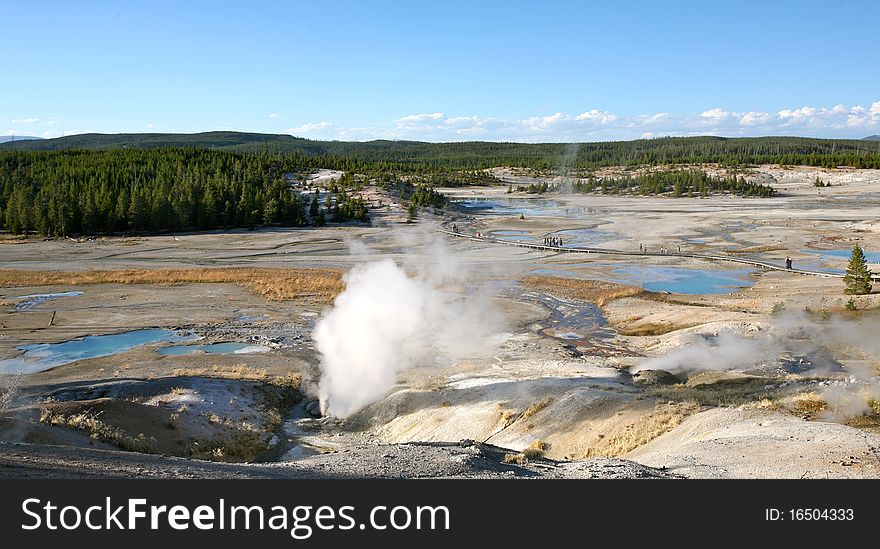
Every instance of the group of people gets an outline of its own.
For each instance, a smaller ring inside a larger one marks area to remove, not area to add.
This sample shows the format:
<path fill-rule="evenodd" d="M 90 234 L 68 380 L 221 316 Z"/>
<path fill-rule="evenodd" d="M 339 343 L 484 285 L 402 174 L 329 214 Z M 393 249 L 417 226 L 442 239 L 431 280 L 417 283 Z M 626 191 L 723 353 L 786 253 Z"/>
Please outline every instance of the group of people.
<path fill-rule="evenodd" d="M 554 247 L 562 247 L 562 238 L 558 237 L 544 237 L 544 245 Z"/>
<path fill-rule="evenodd" d="M 648 247 L 640 242 L 640 253 L 648 253 Z M 669 248 L 662 246 L 659 249 L 661 254 L 669 254 Z M 682 251 L 680 245 L 678 245 L 677 252 L 680 255 Z"/>

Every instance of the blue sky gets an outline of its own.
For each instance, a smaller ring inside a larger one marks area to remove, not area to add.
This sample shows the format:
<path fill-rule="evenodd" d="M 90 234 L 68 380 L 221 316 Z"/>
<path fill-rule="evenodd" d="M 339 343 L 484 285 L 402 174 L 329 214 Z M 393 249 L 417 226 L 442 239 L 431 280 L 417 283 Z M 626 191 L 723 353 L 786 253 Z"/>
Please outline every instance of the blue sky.
<path fill-rule="evenodd" d="M 604 2 L 388 1 L 164 2 L 69 2 L 63 1 L 4 2 L 4 85 L 0 86 L 0 133 L 50 137 L 80 132 L 192 132 L 223 129 L 291 134 L 320 139 L 370 139 L 584 141 L 675 135 L 796 135 L 858 138 L 880 132 L 880 2 L 871 1 Z"/>

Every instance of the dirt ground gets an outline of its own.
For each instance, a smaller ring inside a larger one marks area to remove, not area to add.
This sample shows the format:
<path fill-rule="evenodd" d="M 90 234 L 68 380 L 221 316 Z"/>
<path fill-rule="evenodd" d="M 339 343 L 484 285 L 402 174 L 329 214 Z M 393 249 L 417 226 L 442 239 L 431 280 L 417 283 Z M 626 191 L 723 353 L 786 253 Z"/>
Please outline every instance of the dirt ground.
<path fill-rule="evenodd" d="M 370 444 L 456 443 L 466 438 L 503 448 L 516 460 L 537 445 L 554 464 L 616 456 L 690 477 L 879 477 L 877 421 L 831 422 L 802 408 L 818 382 L 846 378 L 846 372 L 796 375 L 770 379 L 751 373 L 745 383 L 733 372 L 718 373 L 711 383 L 693 384 L 684 376 L 665 385 L 644 384 L 627 371 L 645 360 L 684 347 L 692 338 L 725 330 L 747 335 L 767 329 L 778 310 L 847 314 L 841 280 L 751 269 L 742 288 L 728 293 L 704 294 L 632 290 L 649 281 L 617 270 L 624 267 L 726 271 L 740 267 L 685 258 L 617 258 L 524 249 L 438 235 L 432 228 L 450 221 L 471 232 L 513 231 L 537 242 L 560 231 L 599 230 L 602 248 L 637 251 L 639 246 L 728 255 L 782 264 L 786 256 L 813 269 L 842 269 L 846 261 L 814 252 L 848 249 L 857 241 L 868 251 L 880 251 L 880 170 L 761 167 L 747 176 L 775 187 L 780 196 L 770 199 L 728 197 L 690 198 L 578 195 L 512 196 L 524 199 L 522 218 L 515 210 L 497 215 L 467 211 L 421 215 L 417 223 L 406 224 L 404 208 L 371 189 L 373 224 L 90 239 L 14 239 L 0 245 L 0 263 L 4 270 L 47 272 L 233 268 L 254 269 L 326 269 L 341 273 L 362 262 L 388 257 L 404 266 L 439 267 L 452 256 L 467 270 L 469 284 L 487 287 L 506 321 L 500 342 L 487 359 L 420 367 L 403 373 L 390 395 L 344 421 L 313 417 L 320 361 L 310 335 L 315 323 L 331 304 L 328 298 L 302 291 L 290 299 L 274 298 L 240 282 L 11 285 L 0 272 L 0 361 L 21 355 L 20 347 L 148 328 L 170 328 L 201 338 L 199 344 L 230 342 L 267 346 L 263 353 L 162 355 L 158 351 L 169 343 L 156 342 L 113 355 L 79 360 L 36 373 L 0 376 L 13 396 L 0 417 L 0 453 L 15 462 L 32 445 L 56 445 L 105 451 L 123 449 L 212 461 L 253 462 L 299 461 Z M 505 186 L 443 190 L 454 200 L 507 200 L 507 186 L 534 183 L 535 175 L 497 169 Z M 70 291 L 83 292 L 21 308 L 22 296 Z M 559 280 L 573 279 L 612 285 L 579 293 Z M 880 295 L 858 296 L 857 307 L 866 314 L 880 305 Z M 813 187 L 817 174 L 832 187 Z M 543 213 L 526 201 L 553 206 Z M 875 358 L 860 360 L 875 369 Z M 447 252 L 435 253 L 439 240 Z"/>

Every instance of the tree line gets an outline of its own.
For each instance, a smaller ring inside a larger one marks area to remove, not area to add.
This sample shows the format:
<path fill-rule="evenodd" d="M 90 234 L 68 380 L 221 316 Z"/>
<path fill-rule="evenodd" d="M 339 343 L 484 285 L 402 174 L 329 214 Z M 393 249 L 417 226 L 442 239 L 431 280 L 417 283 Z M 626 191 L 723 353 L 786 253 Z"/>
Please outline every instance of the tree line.
<path fill-rule="evenodd" d="M 861 168 L 880 168 L 880 142 L 867 140 L 843 140 L 790 137 L 727 138 L 709 136 L 656 138 L 629 141 L 584 143 L 578 144 L 576 157 L 570 160 L 571 145 L 562 143 L 539 143 L 535 144 L 484 142 L 432 143 L 409 141 L 386 141 L 354 142 L 310 140 L 282 134 L 260 134 L 236 132 L 208 132 L 199 134 L 84 134 L 52 139 L 0 144 L 0 150 L 67 150 L 78 149 L 101 150 L 117 148 L 209 148 L 228 152 L 294 155 L 314 160 L 325 167 L 362 173 L 365 165 L 381 170 L 414 174 L 450 174 L 460 171 L 472 171 L 501 166 L 523 167 L 551 171 L 564 164 L 575 171 L 617 165 L 625 166 L 715 163 L 729 166 L 748 164 L 775 164 L 832 167 L 843 165 Z"/>
<path fill-rule="evenodd" d="M 619 194 L 636 193 L 642 195 L 653 195 L 668 194 L 674 197 L 705 197 L 711 194 L 733 194 L 749 197 L 773 197 L 776 191 L 770 186 L 747 181 L 742 177 L 737 177 L 736 172 L 726 177 L 712 176 L 701 170 L 678 170 L 660 171 L 631 176 L 598 179 L 591 177 L 585 181 L 579 180 L 572 184 L 573 191 L 582 193 L 598 191 L 607 194 Z"/>
<path fill-rule="evenodd" d="M 128 231 L 148 232 L 244 227 L 264 225 L 303 226 L 315 222 L 319 213 L 325 217 L 322 207 L 314 216 L 308 196 L 294 189 L 284 179 L 286 173 L 314 168 L 309 160 L 295 155 L 243 154 L 196 148 L 168 148 L 162 149 L 92 151 L 69 151 L 53 153 L 0 153 L 0 224 L 4 230 L 16 233 L 34 232 L 44 235 L 103 234 Z M 325 207 L 333 220 L 367 220 L 367 206 L 363 200 L 340 191 L 331 194 Z"/>

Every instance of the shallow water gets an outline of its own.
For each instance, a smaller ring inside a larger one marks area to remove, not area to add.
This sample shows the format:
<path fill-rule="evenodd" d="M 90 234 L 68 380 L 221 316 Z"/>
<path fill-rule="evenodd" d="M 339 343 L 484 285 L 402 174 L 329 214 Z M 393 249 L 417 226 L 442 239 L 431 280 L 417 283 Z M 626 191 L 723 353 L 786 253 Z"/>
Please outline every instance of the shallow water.
<path fill-rule="evenodd" d="M 267 346 L 235 342 L 218 343 L 201 345 L 177 345 L 165 347 L 158 349 L 159 354 L 167 356 L 177 356 L 201 352 L 212 354 L 240 354 L 263 353 L 272 350 Z"/>
<path fill-rule="evenodd" d="M 487 233 L 488 236 L 499 240 L 519 242 L 526 242 L 536 240 L 528 232 L 516 230 L 494 230 Z"/>
<path fill-rule="evenodd" d="M 608 271 L 604 273 L 590 273 L 589 278 L 640 286 L 648 291 L 690 294 L 728 294 L 753 284 L 748 275 L 755 271 L 751 269 L 717 270 L 643 265 L 631 265 L 593 264 L 594 266 L 607 267 Z M 541 268 L 530 270 L 528 274 L 571 278 L 580 278 L 584 275 L 562 269 Z"/>
<path fill-rule="evenodd" d="M 846 261 L 850 259 L 852 253 L 852 249 L 815 250 L 806 249 L 801 251 L 804 253 L 821 256 L 822 260 L 835 262 Z M 880 252 L 872 252 L 863 250 L 867 259 L 868 263 L 880 263 Z"/>
<path fill-rule="evenodd" d="M 32 344 L 19 347 L 23 353 L 16 357 L 0 361 L 0 373 L 34 373 L 81 360 L 113 355 L 125 352 L 139 346 L 152 343 L 186 341 L 192 338 L 192 334 L 183 334 L 177 331 L 168 329 L 142 329 L 116 334 L 91 336 L 53 344 Z"/>
<path fill-rule="evenodd" d="M 552 199 L 536 198 L 496 198 L 492 199 L 486 198 L 453 198 L 451 202 L 473 213 L 501 215 L 523 215 L 527 217 L 562 217 L 568 215 L 596 213 L 592 208 L 565 206 L 562 202 Z"/>
<path fill-rule="evenodd" d="M 614 240 L 620 236 L 615 233 L 591 228 L 579 228 L 577 229 L 569 229 L 557 231 L 548 235 L 548 236 L 561 238 L 563 247 L 582 247 L 586 248 L 599 246 L 601 244 Z"/>
<path fill-rule="evenodd" d="M 576 349 L 579 353 L 597 356 L 607 356 L 630 355 L 631 351 L 619 346 L 612 341 L 615 335 L 600 308 L 591 303 L 565 301 L 549 295 L 526 292 L 520 297 L 537 303 L 550 310 L 551 314 L 549 318 L 537 324 L 537 332 L 541 335 L 561 341 L 572 349 Z"/>
<path fill-rule="evenodd" d="M 79 291 L 70 291 L 66 292 L 41 294 L 34 294 L 21 296 L 17 296 L 13 299 L 20 300 L 15 306 L 15 310 L 19 311 L 32 309 L 41 304 L 47 302 L 66 297 L 75 297 L 83 294 L 85 292 Z"/>
<path fill-rule="evenodd" d="M 750 286 L 754 282 L 747 276 L 755 270 L 749 269 L 715 270 L 709 269 L 697 269 L 648 265 L 633 265 L 631 266 L 613 266 L 612 273 L 623 276 L 615 281 L 639 285 L 648 291 L 690 294 L 728 294 L 742 288 Z"/>

